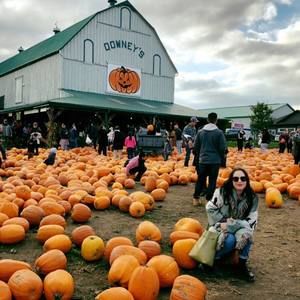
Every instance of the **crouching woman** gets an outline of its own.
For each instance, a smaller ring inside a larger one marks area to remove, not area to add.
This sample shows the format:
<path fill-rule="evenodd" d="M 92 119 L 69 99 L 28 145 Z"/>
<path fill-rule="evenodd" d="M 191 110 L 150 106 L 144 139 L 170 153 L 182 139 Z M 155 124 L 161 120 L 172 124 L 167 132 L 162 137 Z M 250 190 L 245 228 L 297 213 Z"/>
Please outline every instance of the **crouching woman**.
<path fill-rule="evenodd" d="M 254 274 L 247 268 L 247 262 L 251 246 L 253 242 L 253 234 L 257 223 L 258 211 L 258 197 L 252 189 L 250 185 L 249 177 L 246 171 L 241 168 L 236 168 L 231 173 L 228 180 L 224 183 L 223 187 L 216 190 L 211 200 L 207 203 L 206 208 L 209 226 L 213 226 L 220 234 L 218 238 L 216 255 L 215 256 L 215 263 L 220 262 L 221 259 L 227 256 L 231 256 L 237 264 L 237 271 L 240 276 L 249 281 L 255 281 Z"/>

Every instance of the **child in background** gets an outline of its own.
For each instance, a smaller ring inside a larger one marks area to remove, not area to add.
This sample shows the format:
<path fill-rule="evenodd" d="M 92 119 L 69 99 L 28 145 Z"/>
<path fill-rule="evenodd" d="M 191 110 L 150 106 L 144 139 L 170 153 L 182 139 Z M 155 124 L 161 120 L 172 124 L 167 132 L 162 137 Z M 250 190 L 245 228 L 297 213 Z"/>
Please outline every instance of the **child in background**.
<path fill-rule="evenodd" d="M 52 165 L 56 162 L 55 161 L 57 150 L 56 148 L 51 148 L 47 159 L 43 162 L 47 165 Z"/>
<path fill-rule="evenodd" d="M 131 159 L 134 157 L 136 145 L 136 140 L 134 136 L 133 137 L 132 132 L 129 132 L 128 136 L 125 139 L 124 144 L 127 150 L 128 159 L 130 160 Z"/>
<path fill-rule="evenodd" d="M 145 153 L 141 152 L 140 153 L 140 154 L 125 162 L 126 172 L 127 176 L 130 175 L 135 175 L 138 171 L 138 173 L 135 178 L 136 181 L 140 181 L 141 178 L 144 173 L 147 169 L 145 165 Z"/>

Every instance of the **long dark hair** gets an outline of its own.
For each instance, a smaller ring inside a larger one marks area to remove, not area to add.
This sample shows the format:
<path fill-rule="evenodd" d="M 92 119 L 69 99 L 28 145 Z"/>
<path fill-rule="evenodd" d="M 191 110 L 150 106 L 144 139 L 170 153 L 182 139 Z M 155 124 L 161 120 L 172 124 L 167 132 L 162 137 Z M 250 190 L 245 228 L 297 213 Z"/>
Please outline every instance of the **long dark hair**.
<path fill-rule="evenodd" d="M 228 179 L 224 184 L 222 188 L 222 190 L 224 198 L 224 203 L 226 200 L 227 202 L 230 196 L 231 198 L 234 189 L 233 184 L 233 176 L 236 171 L 240 171 L 244 173 L 244 175 L 246 178 L 246 186 L 243 192 L 243 196 L 245 194 L 249 205 L 251 208 L 252 202 L 253 200 L 256 195 L 250 185 L 250 179 L 248 174 L 245 169 L 241 168 L 234 168 L 231 173 Z"/>

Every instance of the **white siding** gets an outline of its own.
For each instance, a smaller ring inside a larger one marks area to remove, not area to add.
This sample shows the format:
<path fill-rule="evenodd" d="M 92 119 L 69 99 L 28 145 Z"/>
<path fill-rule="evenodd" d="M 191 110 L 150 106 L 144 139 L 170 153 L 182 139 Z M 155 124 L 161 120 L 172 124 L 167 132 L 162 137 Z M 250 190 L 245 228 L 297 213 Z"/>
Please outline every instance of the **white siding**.
<path fill-rule="evenodd" d="M 67 59 L 64 63 L 63 87 L 77 90 L 101 93 L 106 93 L 106 79 L 107 65 L 111 64 L 141 69 L 142 75 L 142 87 L 141 98 L 169 102 L 173 102 L 174 98 L 174 77 L 176 72 L 165 50 L 151 27 L 135 12 L 131 11 L 131 30 L 120 28 L 120 13 L 121 7 L 117 7 L 103 12 L 99 14 L 76 36 L 66 46 L 62 51 L 63 57 Z M 83 63 L 84 52 L 84 42 L 87 38 L 94 42 L 94 65 Z M 120 40 L 130 42 L 138 47 L 135 51 L 124 48 L 120 48 L 112 49 L 108 46 L 110 41 L 114 42 Z M 153 76 L 153 56 L 156 54 L 161 57 L 161 76 Z M 142 57 L 141 50 L 145 53 Z"/>
<path fill-rule="evenodd" d="M 56 98 L 60 96 L 59 89 L 61 86 L 61 64 L 62 58 L 57 54 L 16 71 L 0 78 L 0 95 L 5 95 L 5 108 L 14 107 L 14 106 L 27 104 L 36 103 Z M 15 103 L 16 91 L 15 79 L 22 76 L 23 76 L 23 101 L 17 104 Z"/>

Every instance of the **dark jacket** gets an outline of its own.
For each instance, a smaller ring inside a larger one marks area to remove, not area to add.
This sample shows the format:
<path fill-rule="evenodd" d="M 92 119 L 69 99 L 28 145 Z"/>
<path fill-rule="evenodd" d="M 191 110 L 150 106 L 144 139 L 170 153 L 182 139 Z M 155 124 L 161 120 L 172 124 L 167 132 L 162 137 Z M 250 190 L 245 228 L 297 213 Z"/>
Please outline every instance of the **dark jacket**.
<path fill-rule="evenodd" d="M 98 133 L 98 141 L 99 145 L 106 146 L 108 145 L 108 138 L 107 133 L 105 129 L 101 128 Z"/>
<path fill-rule="evenodd" d="M 221 164 L 227 149 L 226 142 L 224 134 L 215 124 L 209 123 L 202 128 L 198 133 L 196 137 L 195 142 L 194 149 L 196 158 L 198 163 L 203 164 Z"/>
<path fill-rule="evenodd" d="M 125 137 L 125 135 L 119 130 L 115 130 L 114 135 L 113 146 L 113 150 L 122 150 L 123 148 Z"/>

